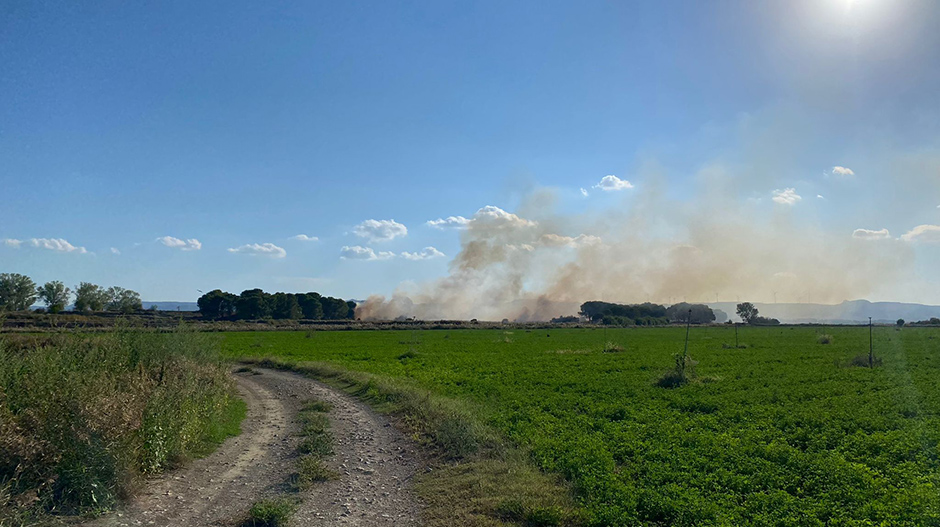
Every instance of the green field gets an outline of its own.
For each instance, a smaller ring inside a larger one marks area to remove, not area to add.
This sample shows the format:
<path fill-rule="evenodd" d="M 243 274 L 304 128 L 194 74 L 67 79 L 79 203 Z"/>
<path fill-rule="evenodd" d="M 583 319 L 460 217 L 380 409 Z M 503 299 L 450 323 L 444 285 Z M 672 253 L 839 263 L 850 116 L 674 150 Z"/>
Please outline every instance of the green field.
<path fill-rule="evenodd" d="M 617 329 L 510 330 L 281 332 L 225 334 L 224 349 L 232 357 L 277 357 L 293 361 L 321 361 L 346 369 L 400 379 L 445 397 L 466 401 L 480 419 L 525 451 L 542 470 L 563 475 L 571 484 L 580 510 L 589 525 L 940 525 L 940 467 L 937 462 L 940 428 L 940 330 L 925 328 L 875 328 L 875 351 L 883 363 L 872 370 L 849 365 L 854 356 L 868 355 L 868 328 L 741 328 L 739 338 L 745 349 L 724 348 L 735 343 L 732 327 L 692 328 L 690 347 L 699 381 L 672 390 L 654 386 L 655 381 L 674 364 L 673 353 L 682 352 L 685 328 Z M 603 353 L 605 339 L 624 347 L 623 352 Z M 820 332 L 833 335 L 830 345 L 817 342 Z"/>

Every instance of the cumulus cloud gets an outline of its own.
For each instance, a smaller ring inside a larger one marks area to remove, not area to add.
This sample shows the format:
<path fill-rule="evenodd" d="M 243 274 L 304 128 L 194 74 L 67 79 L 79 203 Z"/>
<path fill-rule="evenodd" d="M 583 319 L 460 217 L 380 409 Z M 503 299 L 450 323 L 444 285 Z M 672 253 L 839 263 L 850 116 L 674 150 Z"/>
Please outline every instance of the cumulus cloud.
<path fill-rule="evenodd" d="M 426 222 L 428 226 L 442 230 L 449 229 L 466 229 L 471 220 L 462 216 L 450 216 L 446 218 L 440 218 L 436 220 L 430 220 Z"/>
<path fill-rule="evenodd" d="M 888 229 L 874 230 L 864 229 L 860 228 L 855 230 L 852 235 L 853 238 L 869 240 L 891 239 L 891 236 Z"/>
<path fill-rule="evenodd" d="M 271 243 L 267 243 L 259 244 L 255 243 L 253 244 L 247 244 L 234 248 L 229 248 L 227 252 L 247 254 L 254 256 L 268 256 L 274 258 L 282 258 L 286 257 L 286 250 Z"/>
<path fill-rule="evenodd" d="M 315 236 L 309 236 L 305 234 L 299 234 L 290 238 L 291 240 L 306 241 L 311 241 L 309 242 L 317 241 L 320 239 L 319 238 Z"/>
<path fill-rule="evenodd" d="M 111 247 L 110 250 L 111 253 L 116 255 L 120 255 L 121 253 L 122 252 L 118 249 L 114 247 Z"/>
<path fill-rule="evenodd" d="M 940 243 L 940 226 L 936 225 L 920 225 L 901 236 L 902 240 L 910 242 L 931 243 L 931 244 Z"/>
<path fill-rule="evenodd" d="M 8 238 L 3 240 L 4 244 L 10 247 L 19 248 L 23 242 L 22 240 Z"/>
<path fill-rule="evenodd" d="M 74 246 L 66 240 L 61 238 L 32 238 L 25 242 L 20 240 L 10 239 L 3 240 L 7 246 L 18 247 L 24 242 L 33 247 L 46 249 L 61 252 L 76 252 L 80 254 L 84 254 L 88 252 L 85 247 Z"/>
<path fill-rule="evenodd" d="M 778 189 L 773 191 L 773 196 L 772 200 L 777 203 L 791 206 L 802 200 L 801 196 L 797 194 L 794 188 L 787 188 L 782 190 Z"/>
<path fill-rule="evenodd" d="M 817 194 L 817 199 L 820 199 L 825 200 L 825 197 L 820 194 Z"/>
<path fill-rule="evenodd" d="M 520 217 L 515 214 L 507 212 L 499 207 L 488 205 L 478 210 L 474 215 L 470 224 L 470 228 L 475 230 L 486 229 L 515 229 L 535 226 L 536 222 L 525 219 Z"/>
<path fill-rule="evenodd" d="M 196 238 L 184 240 L 170 236 L 164 236 L 156 239 L 159 242 L 168 247 L 175 248 L 185 251 L 201 250 L 202 244 Z"/>
<path fill-rule="evenodd" d="M 831 174 L 839 177 L 846 178 L 851 177 L 855 175 L 854 171 L 849 168 L 840 166 L 834 166 L 831 170 Z"/>
<path fill-rule="evenodd" d="M 380 220 L 368 219 L 353 228 L 353 233 L 360 237 L 366 238 L 374 242 L 387 241 L 407 235 L 407 230 L 406 226 L 393 220 Z"/>
<path fill-rule="evenodd" d="M 617 191 L 634 188 L 633 186 L 629 181 L 621 179 L 614 175 L 605 175 L 598 184 L 593 187 L 606 191 Z"/>
<path fill-rule="evenodd" d="M 580 193 L 581 193 L 583 197 L 588 197 L 589 195 L 588 191 L 585 188 L 581 187 L 580 189 Z"/>
<path fill-rule="evenodd" d="M 411 260 L 425 260 L 443 257 L 446 255 L 432 246 L 429 246 L 418 252 L 402 252 L 401 256 L 406 259 Z"/>
<path fill-rule="evenodd" d="M 347 260 L 386 260 L 395 257 L 394 252 L 384 251 L 375 252 L 372 248 L 360 246 L 343 246 L 340 253 L 340 258 Z"/>

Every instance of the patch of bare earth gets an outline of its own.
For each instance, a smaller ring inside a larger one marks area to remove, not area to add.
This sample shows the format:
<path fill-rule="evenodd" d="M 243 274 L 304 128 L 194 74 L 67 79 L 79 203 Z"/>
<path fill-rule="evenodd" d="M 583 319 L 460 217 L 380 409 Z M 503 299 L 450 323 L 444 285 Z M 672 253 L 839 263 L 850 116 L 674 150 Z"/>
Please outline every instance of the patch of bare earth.
<path fill-rule="evenodd" d="M 294 373 L 255 368 L 261 374 L 244 373 L 236 375 L 239 389 L 249 408 L 242 426 L 242 434 L 228 440 L 211 455 L 149 482 L 138 496 L 120 510 L 86 524 L 91 527 L 147 526 L 233 526 L 242 520 L 254 501 L 290 492 L 287 484 L 297 462 L 298 426 L 297 413 L 306 401 L 316 399 L 330 403 L 330 431 L 334 439 L 334 454 L 324 459 L 325 463 L 339 474 L 339 479 L 316 484 L 296 495 L 301 501 L 290 523 L 297 526 L 345 525 L 358 526 L 419 525 L 420 507 L 410 489 L 412 479 L 422 462 L 413 443 L 364 404 L 345 394 L 313 380 Z"/>

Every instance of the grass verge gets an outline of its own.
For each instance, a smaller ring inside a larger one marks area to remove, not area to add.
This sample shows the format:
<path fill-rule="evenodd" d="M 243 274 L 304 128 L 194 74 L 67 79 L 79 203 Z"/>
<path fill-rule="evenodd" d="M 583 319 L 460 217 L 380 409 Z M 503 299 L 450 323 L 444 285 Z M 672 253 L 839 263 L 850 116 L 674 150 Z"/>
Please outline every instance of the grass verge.
<path fill-rule="evenodd" d="M 216 352 L 217 338 L 183 330 L 167 333 L 122 328 L 106 334 L 8 335 L 0 335 L 0 525 L 22 525 L 47 513 L 93 515 L 107 511 L 133 490 L 142 475 L 156 473 L 189 459 L 207 454 L 227 437 L 238 433 L 246 408 L 236 395 L 226 367 Z"/>
<path fill-rule="evenodd" d="M 425 524 L 430 527 L 452 526 L 491 527 L 510 525 L 555 526 L 577 526 L 583 523 L 569 487 L 560 476 L 549 475 L 535 468 L 527 452 L 506 442 L 498 433 L 482 423 L 466 405 L 411 386 L 398 380 L 339 369 L 328 364 L 308 362 L 298 363 L 274 359 L 251 359 L 243 363 L 298 372 L 328 383 L 369 403 L 372 408 L 395 418 L 396 422 L 435 455 L 434 467 L 416 477 L 416 491 L 425 503 Z"/>

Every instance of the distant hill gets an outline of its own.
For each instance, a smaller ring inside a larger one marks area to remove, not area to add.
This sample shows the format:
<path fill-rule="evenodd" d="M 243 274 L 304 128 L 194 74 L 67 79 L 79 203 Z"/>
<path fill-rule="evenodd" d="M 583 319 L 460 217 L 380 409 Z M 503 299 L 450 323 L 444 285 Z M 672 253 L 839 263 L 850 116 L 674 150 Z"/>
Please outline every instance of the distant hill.
<path fill-rule="evenodd" d="M 877 323 L 895 323 L 899 318 L 911 322 L 926 320 L 932 317 L 940 317 L 940 306 L 892 302 L 872 302 L 865 300 L 854 300 L 835 305 L 816 304 L 772 303 L 755 303 L 761 315 L 778 319 L 784 323 L 807 323 L 852 324 L 868 323 L 870 316 Z M 738 320 L 735 302 L 707 303 L 714 309 L 720 309 L 728 314 L 734 320 Z"/>
<path fill-rule="evenodd" d="M 152 305 L 157 307 L 155 309 L 163 311 L 198 311 L 198 306 L 196 302 L 183 302 L 161 301 L 143 301 L 142 304 L 144 309 L 150 309 Z"/>

